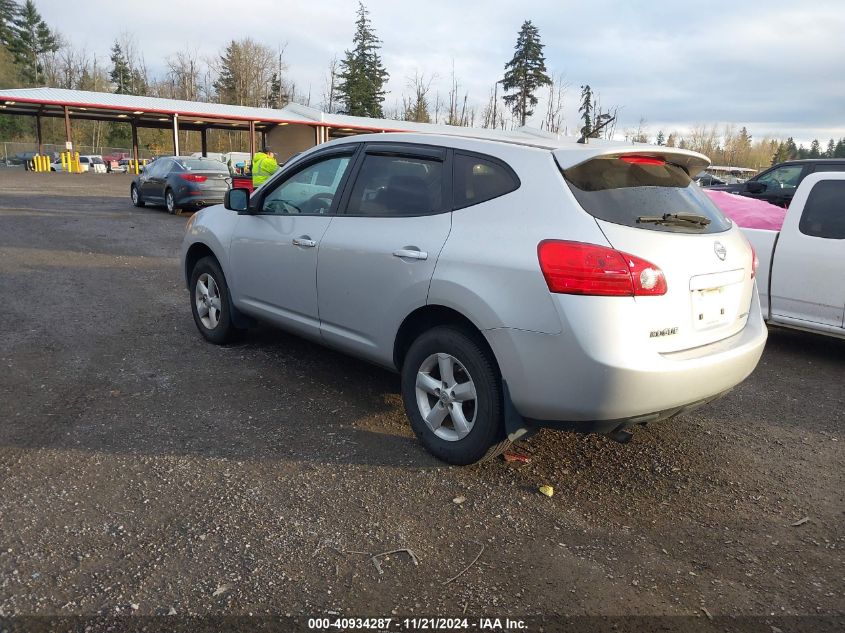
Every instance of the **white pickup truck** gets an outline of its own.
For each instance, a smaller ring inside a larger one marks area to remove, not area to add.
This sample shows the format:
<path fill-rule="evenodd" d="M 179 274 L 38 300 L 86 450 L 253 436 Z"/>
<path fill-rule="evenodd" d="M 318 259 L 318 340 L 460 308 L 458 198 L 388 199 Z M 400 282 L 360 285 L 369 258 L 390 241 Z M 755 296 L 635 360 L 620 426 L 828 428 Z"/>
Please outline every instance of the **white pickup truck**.
<path fill-rule="evenodd" d="M 780 231 L 746 228 L 742 229 L 754 248 L 759 261 L 757 272 L 757 284 L 764 317 L 769 324 L 794 328 L 845 338 L 845 173 L 822 172 L 809 175 L 801 183 L 796 191 Z"/>

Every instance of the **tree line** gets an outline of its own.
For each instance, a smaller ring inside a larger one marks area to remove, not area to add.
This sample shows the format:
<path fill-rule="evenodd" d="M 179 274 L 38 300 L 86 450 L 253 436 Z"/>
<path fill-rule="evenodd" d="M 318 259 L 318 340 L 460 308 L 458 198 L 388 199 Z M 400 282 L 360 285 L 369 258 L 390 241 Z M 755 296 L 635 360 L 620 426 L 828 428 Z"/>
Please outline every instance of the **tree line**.
<path fill-rule="evenodd" d="M 46 23 L 38 11 L 34 0 L 0 0 L 0 87 L 47 86 L 259 107 L 280 108 L 292 101 L 333 113 L 462 126 L 509 129 L 527 124 L 543 98 L 539 128 L 554 134 L 574 132 L 586 138 L 615 138 L 621 105 L 603 106 L 600 93 L 589 84 L 581 84 L 577 123 L 571 131 L 564 118 L 564 99 L 570 86 L 563 76 L 548 70 L 539 28 L 527 19 L 518 30 L 512 58 L 503 65 L 503 75 L 491 84 L 484 106 L 476 107 L 452 66 L 447 94 L 431 89 L 437 75 L 417 71 L 393 105 L 386 104 L 389 74 L 381 56 L 382 45 L 363 2 L 358 4 L 350 48 L 331 58 L 318 96 L 291 81 L 284 58 L 285 46 L 272 47 L 248 37 L 231 41 L 213 57 L 202 57 L 196 49 L 186 48 L 165 57 L 165 71 L 154 76 L 148 69 L 141 47 L 131 33 L 122 33 L 113 41 L 107 66 Z M 830 140 L 825 147 L 815 140 L 810 148 L 796 147 L 794 141 L 768 138 L 753 140 L 744 126 L 737 133 L 733 127 L 695 126 L 686 134 L 660 131 L 652 138 L 642 117 L 636 127 L 621 130 L 625 140 L 688 148 L 707 154 L 716 162 L 757 168 L 791 158 L 844 155 L 845 139 Z M 83 137 L 121 147 L 129 145 L 129 125 L 121 123 L 78 122 Z M 7 139 L 29 137 L 31 125 L 19 117 L 0 116 L 0 136 Z M 153 148 L 168 146 L 166 131 L 142 130 L 141 142 Z M 210 135 L 211 146 L 220 145 L 220 134 Z M 227 135 L 231 146 L 234 133 Z"/>

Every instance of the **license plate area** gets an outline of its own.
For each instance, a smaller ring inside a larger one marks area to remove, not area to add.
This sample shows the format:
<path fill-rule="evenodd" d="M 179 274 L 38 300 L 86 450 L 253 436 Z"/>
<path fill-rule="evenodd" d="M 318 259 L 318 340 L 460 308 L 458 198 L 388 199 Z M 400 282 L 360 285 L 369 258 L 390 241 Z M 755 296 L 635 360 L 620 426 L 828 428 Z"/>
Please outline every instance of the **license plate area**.
<path fill-rule="evenodd" d="M 731 293 L 724 287 L 692 291 L 693 324 L 695 329 L 703 330 L 721 326 L 727 323 L 731 320 L 734 311 L 730 306 L 734 293 Z"/>

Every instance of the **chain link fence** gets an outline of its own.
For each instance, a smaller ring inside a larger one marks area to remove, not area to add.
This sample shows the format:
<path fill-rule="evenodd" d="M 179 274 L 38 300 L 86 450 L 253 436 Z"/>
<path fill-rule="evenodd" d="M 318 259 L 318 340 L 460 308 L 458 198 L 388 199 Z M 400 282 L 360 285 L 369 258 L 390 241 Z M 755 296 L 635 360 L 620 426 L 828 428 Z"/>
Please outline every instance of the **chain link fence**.
<path fill-rule="evenodd" d="M 38 153 L 38 144 L 31 142 L 16 142 L 0 141 L 0 165 L 12 166 L 21 165 Z M 106 146 L 75 145 L 73 150 L 81 155 L 94 155 L 133 158 L 131 148 L 114 147 Z M 44 143 L 41 150 L 46 155 L 55 157 L 61 152 L 66 151 L 64 144 L 54 144 Z M 139 148 L 139 158 L 148 160 L 154 156 L 149 150 Z"/>

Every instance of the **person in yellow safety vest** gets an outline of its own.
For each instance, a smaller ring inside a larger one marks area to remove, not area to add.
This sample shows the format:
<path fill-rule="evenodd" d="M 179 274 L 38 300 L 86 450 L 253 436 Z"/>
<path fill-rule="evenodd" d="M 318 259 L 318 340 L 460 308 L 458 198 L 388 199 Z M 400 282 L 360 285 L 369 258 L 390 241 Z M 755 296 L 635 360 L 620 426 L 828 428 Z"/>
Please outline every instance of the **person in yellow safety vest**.
<path fill-rule="evenodd" d="M 277 171 L 279 166 L 274 153 L 266 148 L 254 155 L 252 165 L 252 177 L 253 187 L 256 188 L 262 184 Z"/>

